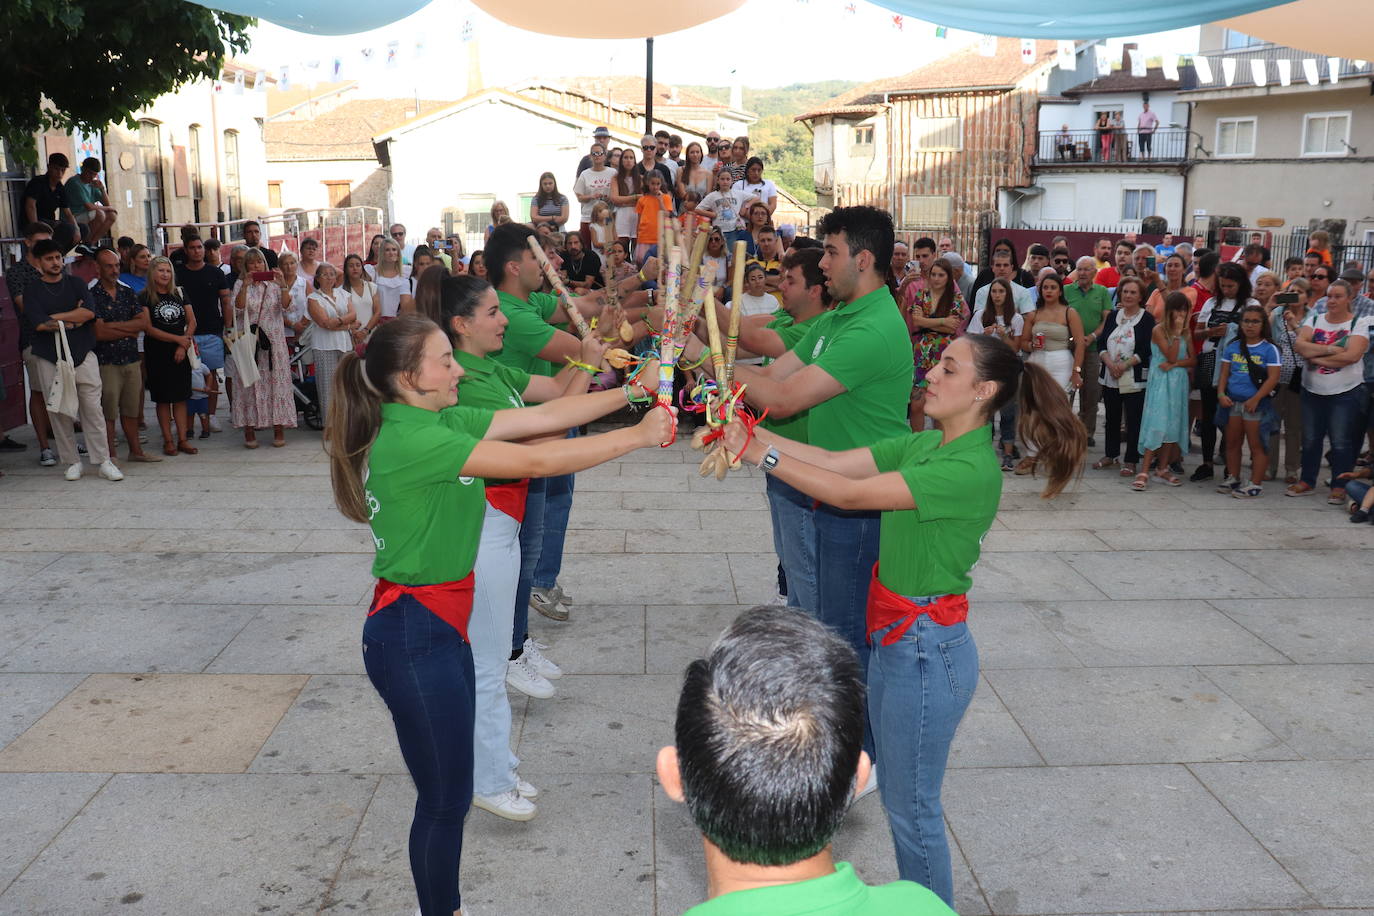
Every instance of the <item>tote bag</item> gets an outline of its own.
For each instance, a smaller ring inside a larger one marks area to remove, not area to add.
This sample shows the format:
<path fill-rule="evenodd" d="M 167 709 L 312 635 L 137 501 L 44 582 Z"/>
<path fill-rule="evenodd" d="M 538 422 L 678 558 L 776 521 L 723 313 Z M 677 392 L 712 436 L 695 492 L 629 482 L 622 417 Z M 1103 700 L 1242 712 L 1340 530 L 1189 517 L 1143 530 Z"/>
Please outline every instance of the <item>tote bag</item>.
<path fill-rule="evenodd" d="M 56 341 L 57 360 L 55 376 L 47 394 L 46 405 L 47 411 L 76 419 L 79 412 L 79 403 L 75 368 L 69 343 L 65 331 L 65 323 L 59 320 Z"/>
<path fill-rule="evenodd" d="M 251 387 L 260 380 L 261 374 L 257 364 L 257 333 L 248 322 L 246 309 L 242 313 L 241 321 L 239 311 L 235 309 L 235 325 L 226 336 L 230 354 L 234 360 L 239 384 L 244 388 Z"/>

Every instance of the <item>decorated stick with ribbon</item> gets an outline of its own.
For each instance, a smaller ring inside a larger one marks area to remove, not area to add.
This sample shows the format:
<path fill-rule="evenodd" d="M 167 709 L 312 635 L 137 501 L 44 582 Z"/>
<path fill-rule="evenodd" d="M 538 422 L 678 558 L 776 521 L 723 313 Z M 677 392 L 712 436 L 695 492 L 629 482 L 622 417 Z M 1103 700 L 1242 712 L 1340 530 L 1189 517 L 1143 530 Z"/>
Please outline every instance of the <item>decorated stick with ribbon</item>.
<path fill-rule="evenodd" d="M 675 343 L 679 327 L 678 281 L 681 262 L 681 249 L 674 246 L 667 249 L 667 259 L 663 277 L 664 293 L 664 315 L 659 337 L 659 355 L 660 361 L 657 400 L 658 405 L 671 412 L 673 407 L 674 372 L 677 353 Z M 667 447 L 675 440 L 676 428 L 675 423 L 673 434 L 661 447 Z"/>
<path fill-rule="evenodd" d="M 700 268 L 705 249 L 707 238 L 706 233 L 698 233 L 692 246 L 688 268 L 680 292 L 683 316 L 675 342 L 676 348 L 679 353 L 684 349 L 686 341 L 701 310 L 704 299 L 704 281 L 700 274 Z"/>
<path fill-rule="evenodd" d="M 708 332 L 708 341 L 713 369 L 713 373 L 718 382 L 724 382 L 724 352 L 722 345 L 715 295 L 715 286 L 712 282 L 708 287 L 708 294 L 704 305 Z M 712 269 L 712 279 L 714 279 L 714 269 Z"/>
<path fill-rule="evenodd" d="M 527 240 L 547 280 L 563 301 L 566 310 L 577 328 L 579 336 L 584 339 L 591 333 L 589 325 L 578 309 L 574 300 L 544 252 L 537 236 L 532 235 Z"/>
<path fill-rule="evenodd" d="M 746 244 L 743 240 L 735 242 L 733 268 L 731 314 L 725 342 L 724 367 L 724 375 L 720 378 L 722 389 L 728 392 L 733 382 L 734 368 L 740 326 L 742 315 L 742 302 L 744 282 Z"/>

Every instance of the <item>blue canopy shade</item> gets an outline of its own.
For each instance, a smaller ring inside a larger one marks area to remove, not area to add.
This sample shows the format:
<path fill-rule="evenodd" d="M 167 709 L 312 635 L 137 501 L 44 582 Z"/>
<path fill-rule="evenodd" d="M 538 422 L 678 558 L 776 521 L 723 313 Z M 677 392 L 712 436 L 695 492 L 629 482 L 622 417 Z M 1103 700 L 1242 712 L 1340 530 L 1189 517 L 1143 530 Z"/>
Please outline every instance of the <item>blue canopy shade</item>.
<path fill-rule="evenodd" d="M 874 0 L 877 4 L 896 13 L 950 27 L 986 34 L 1029 39 L 1092 39 L 1144 34 L 1194 26 L 1281 5 L 1284 0 L 1153 0 L 1147 3 L 1124 4 L 1090 0 L 1053 0 L 1043 5 L 1022 0 Z"/>
<path fill-rule="evenodd" d="M 250 16 L 296 31 L 324 35 L 342 35 L 359 33 L 387 26 L 416 12 L 428 4 L 429 0 L 307 0 L 201 0 L 200 5 L 226 12 Z"/>

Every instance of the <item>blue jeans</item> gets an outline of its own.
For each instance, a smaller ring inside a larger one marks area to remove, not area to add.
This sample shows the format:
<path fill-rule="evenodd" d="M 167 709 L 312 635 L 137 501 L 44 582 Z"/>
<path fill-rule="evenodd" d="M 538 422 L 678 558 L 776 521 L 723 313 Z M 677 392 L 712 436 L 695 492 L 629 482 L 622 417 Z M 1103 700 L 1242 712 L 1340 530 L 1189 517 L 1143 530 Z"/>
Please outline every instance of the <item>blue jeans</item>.
<path fill-rule="evenodd" d="M 515 597 L 515 604 L 512 626 L 512 652 L 517 654 L 523 650 L 523 643 L 528 630 L 529 603 L 535 569 L 543 542 L 547 478 L 532 478 L 529 483 L 525 511 L 519 534 L 520 564 Z"/>
<path fill-rule="evenodd" d="M 1360 479 L 1356 480 L 1349 480 L 1344 482 L 1346 494 L 1348 499 L 1354 502 L 1357 507 L 1361 506 L 1366 495 L 1371 490 L 1371 483 L 1369 479 Z"/>
<path fill-rule="evenodd" d="M 1364 386 L 1360 385 L 1345 392 L 1332 395 L 1318 395 L 1306 390 L 1302 394 L 1302 422 L 1303 426 L 1302 447 L 1301 480 L 1311 487 L 1315 487 L 1322 460 L 1323 447 L 1326 439 L 1330 440 L 1330 468 L 1333 481 L 1341 474 L 1352 470 L 1364 428 L 1364 417 L 1366 394 Z"/>
<path fill-rule="evenodd" d="M 965 622 L 944 628 L 923 615 L 893 645 L 881 646 L 881 638 L 891 627 L 875 633 L 868 675 L 869 716 L 876 732 L 879 789 L 894 841 L 900 877 L 926 886 L 953 907 L 953 875 L 940 795 L 950 746 L 978 682 L 979 666 L 977 648 Z"/>
<path fill-rule="evenodd" d="M 545 479 L 545 504 L 541 547 L 536 558 L 532 581 L 533 588 L 550 589 L 556 585 L 562 561 L 568 521 L 574 493 L 574 474 L 568 474 Z M 575 438 L 579 431 L 573 427 L 565 438 Z"/>
<path fill-rule="evenodd" d="M 814 512 L 816 547 L 814 563 L 817 586 L 817 603 L 813 614 L 822 622 L 841 635 L 856 651 L 862 670 L 867 671 L 869 655 L 866 627 L 866 607 L 872 571 L 878 557 L 879 513 L 846 511 L 822 504 Z M 866 724 L 863 749 L 874 757 L 872 728 Z"/>
<path fill-rule="evenodd" d="M 766 487 L 772 523 L 775 550 L 785 574 L 787 603 L 790 607 L 806 609 L 809 613 L 816 614 L 818 606 L 815 560 L 816 534 L 813 506 L 814 500 L 772 475 L 766 477 Z"/>
<path fill-rule="evenodd" d="M 1001 443 L 1014 445 L 1016 438 L 1017 400 L 1014 396 L 1000 411 L 998 418 L 998 438 Z"/>
<path fill-rule="evenodd" d="M 409 840 L 410 863 L 423 916 L 448 916 L 462 905 L 458 884 L 464 818 L 471 802 L 473 783 L 474 673 L 471 649 L 460 633 L 412 597 L 405 595 L 367 618 L 362 634 L 362 651 L 367 675 L 392 715 L 400 748 L 418 794 Z"/>

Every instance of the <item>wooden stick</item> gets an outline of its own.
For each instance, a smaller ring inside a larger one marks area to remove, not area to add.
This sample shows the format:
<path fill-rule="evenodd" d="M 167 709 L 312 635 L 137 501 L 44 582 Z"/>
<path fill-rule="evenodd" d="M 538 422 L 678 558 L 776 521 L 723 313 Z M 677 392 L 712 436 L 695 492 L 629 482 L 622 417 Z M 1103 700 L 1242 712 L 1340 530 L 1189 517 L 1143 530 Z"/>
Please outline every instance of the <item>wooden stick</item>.
<path fill-rule="evenodd" d="M 739 331 L 742 315 L 742 299 L 743 293 L 746 243 L 741 240 L 735 243 L 732 285 L 732 296 L 730 322 L 725 342 L 724 377 L 721 381 L 723 390 L 727 392 L 732 385 Z"/>
<path fill-rule="evenodd" d="M 589 325 L 578 309 L 569 292 L 544 252 L 537 236 L 530 236 L 527 240 L 530 248 L 534 253 L 547 280 L 563 301 L 565 308 L 578 331 L 579 336 L 584 339 L 591 333 Z"/>

